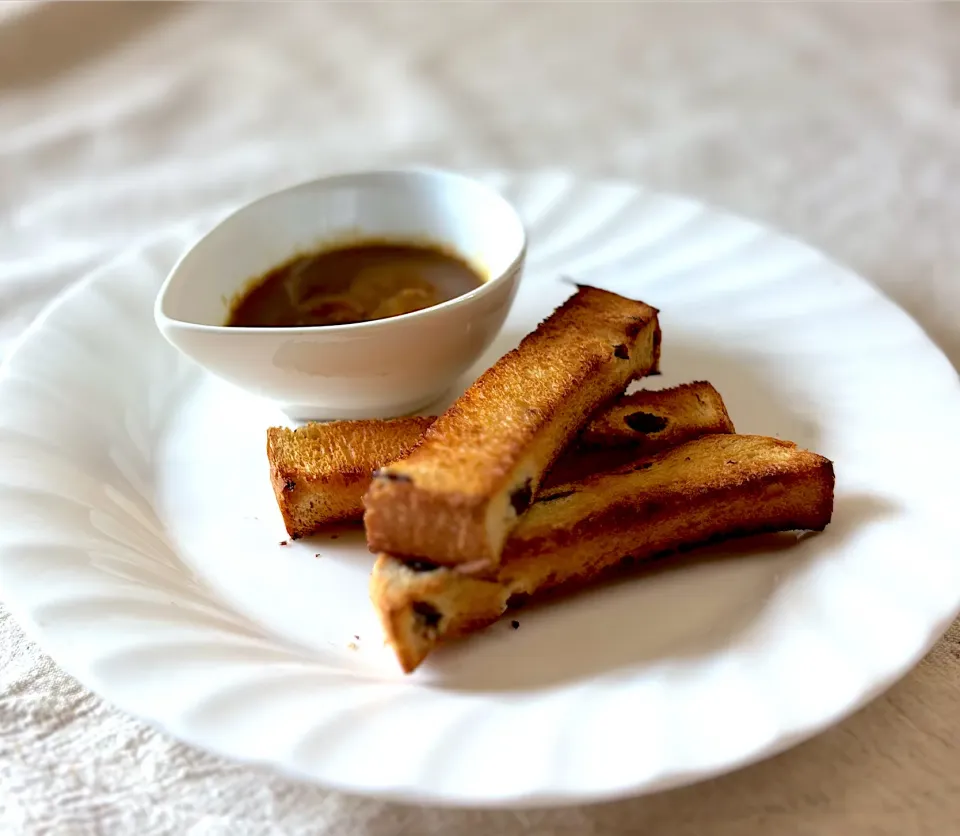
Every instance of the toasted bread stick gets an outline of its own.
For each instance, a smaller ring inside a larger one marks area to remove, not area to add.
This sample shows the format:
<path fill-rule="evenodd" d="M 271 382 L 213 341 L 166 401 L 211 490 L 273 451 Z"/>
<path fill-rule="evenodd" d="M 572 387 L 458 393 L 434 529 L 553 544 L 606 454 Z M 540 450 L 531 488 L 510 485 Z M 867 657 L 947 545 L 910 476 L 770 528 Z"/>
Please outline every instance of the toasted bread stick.
<path fill-rule="evenodd" d="M 621 397 L 609 408 L 598 412 L 578 437 L 575 448 L 564 453 L 547 475 L 543 483 L 543 488 L 584 478 L 592 474 L 613 470 L 630 460 L 664 450 L 704 435 L 736 432 L 720 394 L 709 382 L 698 381 L 662 390 L 643 390 Z"/>
<path fill-rule="evenodd" d="M 371 579 L 371 596 L 389 641 L 404 671 L 411 673 L 440 641 L 473 633 L 498 620 L 513 600 L 535 598 L 555 589 L 580 589 L 618 567 L 717 540 L 748 534 L 784 530 L 823 530 L 832 519 L 834 475 L 831 461 L 787 442 L 761 436 L 713 435 L 694 440 L 635 464 L 632 469 L 601 475 L 546 490 L 522 518 L 508 541 L 496 576 L 490 579 L 471 577 L 451 567 L 379 555 Z"/>
<path fill-rule="evenodd" d="M 591 419 L 578 438 L 578 444 L 587 447 L 629 446 L 650 453 L 675 446 L 699 435 L 734 432 L 733 425 L 720 394 L 708 381 L 696 381 L 663 390 L 641 390 L 621 397 L 608 409 L 600 411 Z"/>
<path fill-rule="evenodd" d="M 274 427 L 267 430 L 267 452 L 274 491 L 288 534 L 295 538 L 312 535 L 328 524 L 361 520 L 364 512 L 362 498 L 370 482 L 373 471 L 407 454 L 419 441 L 433 417 L 414 417 L 389 420 L 364 420 L 309 424 L 297 429 Z M 578 478 L 623 464 L 640 453 L 647 454 L 705 434 L 735 431 L 718 392 L 708 383 L 700 382 L 624 396 L 590 422 L 581 437 L 588 436 L 590 450 L 577 447 L 566 450 L 548 475 L 545 485 Z M 641 425 L 640 420 L 630 420 L 640 410 L 656 419 Z"/>
<path fill-rule="evenodd" d="M 296 429 L 274 427 L 267 429 L 267 452 L 272 486 L 288 534 L 295 539 L 316 533 L 325 525 L 362 520 L 363 496 L 369 486 L 374 470 L 406 454 L 419 442 L 425 430 L 434 421 L 433 417 L 409 417 L 390 420 L 364 420 L 312 423 Z"/>
<path fill-rule="evenodd" d="M 420 557 L 450 565 L 469 565 L 473 571 L 490 571 L 498 564 L 503 543 L 519 517 L 537 495 L 543 476 L 593 413 L 616 398 L 631 380 L 658 371 L 660 332 L 655 308 L 596 288 L 582 287 L 513 350 L 486 371 L 461 397 L 426 430 L 422 441 L 409 455 L 377 471 L 365 498 L 367 539 L 371 550 Z"/>

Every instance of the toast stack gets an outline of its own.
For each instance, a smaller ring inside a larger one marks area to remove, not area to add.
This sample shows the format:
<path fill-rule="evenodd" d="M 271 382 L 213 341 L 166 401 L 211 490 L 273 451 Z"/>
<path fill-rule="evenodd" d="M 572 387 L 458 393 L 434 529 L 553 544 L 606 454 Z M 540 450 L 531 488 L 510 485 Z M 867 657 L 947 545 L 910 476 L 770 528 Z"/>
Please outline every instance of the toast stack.
<path fill-rule="evenodd" d="M 274 427 L 267 430 L 267 451 L 272 486 L 288 533 L 294 540 L 315 534 L 328 524 L 361 521 L 364 513 L 363 496 L 370 484 L 373 472 L 411 452 L 435 417 L 410 417 L 390 420 L 358 420 L 308 424 L 297 429 Z M 638 452 L 651 453 L 706 434 L 734 432 L 734 428 L 719 393 L 707 382 L 699 382 L 666 389 L 640 392 L 620 398 L 589 422 L 578 442 L 573 443 L 550 472 L 546 483 L 580 477 L 615 466 Z M 635 418 L 642 411 L 644 426 Z"/>
<path fill-rule="evenodd" d="M 509 608 L 556 591 L 574 591 L 624 568 L 709 542 L 762 532 L 824 529 L 833 512 L 834 473 L 831 461 L 786 441 L 759 435 L 737 435 L 720 393 L 705 380 L 663 390 L 623 393 L 632 380 L 659 372 L 661 335 L 656 308 L 595 288 L 580 287 L 569 300 L 483 375 L 443 415 L 382 421 L 346 421 L 267 430 L 267 449 L 272 485 L 288 533 L 295 538 L 312 535 L 331 523 L 364 519 L 369 549 L 377 556 L 370 583 L 371 598 L 402 669 L 412 673 L 438 644 L 479 631 L 500 618 Z"/>

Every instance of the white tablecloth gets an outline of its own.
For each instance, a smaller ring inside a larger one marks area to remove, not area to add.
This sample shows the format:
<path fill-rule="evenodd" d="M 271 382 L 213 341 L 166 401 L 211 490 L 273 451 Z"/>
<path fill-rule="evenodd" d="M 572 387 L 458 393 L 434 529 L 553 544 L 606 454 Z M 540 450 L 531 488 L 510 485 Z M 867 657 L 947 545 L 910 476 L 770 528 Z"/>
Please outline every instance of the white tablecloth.
<path fill-rule="evenodd" d="M 583 174 L 620 176 L 699 197 L 769 222 L 828 251 L 869 278 L 916 316 L 956 363 L 960 361 L 960 6 L 950 4 L 746 4 L 326 2 L 258 5 L 49 4 L 0 6 L 0 356 L 45 303 L 86 271 L 165 226 L 224 209 L 271 189 L 335 169 L 418 161 L 450 166 L 563 167 Z M 64 675 L 0 612 L 0 834 L 433 834 L 765 834 L 945 834 L 960 832 L 960 629 L 954 629 L 910 676 L 846 723 L 770 761 L 695 787 L 596 807 L 523 813 L 436 811 L 348 798 L 233 765 L 181 745 L 112 709 Z M 909 392 L 909 381 L 890 380 L 891 392 Z"/>

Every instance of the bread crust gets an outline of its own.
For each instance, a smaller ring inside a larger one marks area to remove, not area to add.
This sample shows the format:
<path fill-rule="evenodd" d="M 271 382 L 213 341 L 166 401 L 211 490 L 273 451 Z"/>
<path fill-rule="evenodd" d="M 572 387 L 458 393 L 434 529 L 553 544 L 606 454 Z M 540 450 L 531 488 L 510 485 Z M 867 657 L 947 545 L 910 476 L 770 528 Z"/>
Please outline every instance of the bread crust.
<path fill-rule="evenodd" d="M 379 554 L 370 582 L 371 596 L 387 637 L 404 671 L 412 672 L 439 642 L 470 634 L 499 619 L 513 599 L 535 599 L 558 589 L 580 589 L 615 569 L 711 541 L 762 532 L 790 530 L 823 530 L 833 517 L 834 469 L 830 460 L 781 440 L 760 436 L 714 435 L 700 438 L 613 472 L 558 486 L 546 491 L 523 517 L 507 543 L 496 576 L 489 578 L 472 577 L 450 567 L 418 564 Z"/>
<path fill-rule="evenodd" d="M 577 292 L 520 343 L 483 374 L 427 431 L 410 454 L 378 471 L 365 497 L 365 522 L 370 550 L 421 557 L 449 565 L 466 564 L 479 571 L 496 567 L 506 536 L 535 497 L 545 473 L 594 412 L 614 400 L 631 380 L 658 371 L 660 337 L 656 308 L 595 288 L 579 287 Z"/>

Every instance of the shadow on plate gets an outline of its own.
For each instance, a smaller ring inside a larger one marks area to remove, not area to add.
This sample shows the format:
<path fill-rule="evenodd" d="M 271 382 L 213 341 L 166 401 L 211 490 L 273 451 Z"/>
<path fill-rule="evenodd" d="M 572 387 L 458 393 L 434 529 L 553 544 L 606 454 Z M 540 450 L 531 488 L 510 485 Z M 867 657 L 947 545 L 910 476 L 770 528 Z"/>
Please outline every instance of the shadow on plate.
<path fill-rule="evenodd" d="M 824 533 L 811 534 L 786 533 L 738 539 L 654 562 L 626 576 L 565 597 L 562 602 L 552 600 L 512 611 L 482 633 L 440 648 L 424 665 L 431 686 L 470 692 L 537 690 L 595 676 L 616 675 L 619 670 L 710 655 L 734 642 L 758 620 L 776 591 L 794 573 L 802 572 L 825 549 L 836 550 L 865 524 L 897 511 L 894 505 L 879 497 L 858 494 L 837 497 L 833 522 Z"/>
<path fill-rule="evenodd" d="M 297 544 L 308 548 L 321 557 L 339 561 L 346 564 L 357 565 L 367 570 L 372 567 L 374 557 L 367 549 L 364 527 L 361 521 L 334 524 L 327 527 L 321 532 L 298 540 Z M 337 546 L 337 552 L 332 554 L 329 550 L 333 546 Z"/>

